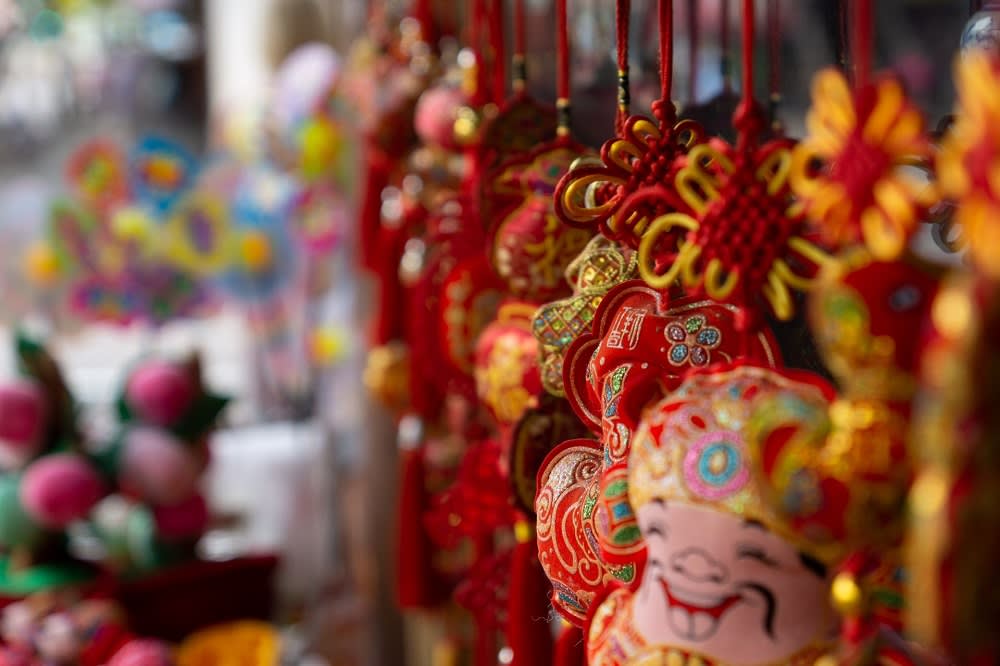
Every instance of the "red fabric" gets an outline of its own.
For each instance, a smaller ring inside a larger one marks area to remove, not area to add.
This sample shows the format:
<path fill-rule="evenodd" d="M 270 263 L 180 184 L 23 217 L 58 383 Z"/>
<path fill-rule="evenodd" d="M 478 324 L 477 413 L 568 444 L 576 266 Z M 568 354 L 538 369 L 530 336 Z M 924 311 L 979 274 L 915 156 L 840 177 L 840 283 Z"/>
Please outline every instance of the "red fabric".
<path fill-rule="evenodd" d="M 553 666 L 586 666 L 586 660 L 584 638 L 581 628 L 570 626 L 563 629 L 557 640 L 554 652 Z"/>
<path fill-rule="evenodd" d="M 136 637 L 127 631 L 123 627 L 115 625 L 103 625 L 90 637 L 90 641 L 80 656 L 79 661 L 79 666 L 103 666 L 123 647 Z"/>
<path fill-rule="evenodd" d="M 512 557 L 511 574 L 508 595 L 508 611 L 507 642 L 513 653 L 512 666 L 550 666 L 553 662 L 553 640 L 548 620 L 549 610 L 549 582 L 538 560 L 536 539 L 532 538 L 516 546 Z"/>
<path fill-rule="evenodd" d="M 397 572 L 397 602 L 402 609 L 432 608 L 447 599 L 447 587 L 438 580 L 432 564 L 433 549 L 422 519 L 428 503 L 422 450 L 416 449 L 402 452 L 401 457 L 400 489 L 397 514 L 398 525 Z"/>
<path fill-rule="evenodd" d="M 273 581 L 279 560 L 272 556 L 238 558 L 221 562 L 208 562 L 198 561 L 171 568 L 139 580 L 124 582 L 120 587 L 117 598 L 129 617 L 131 628 L 139 635 L 176 642 L 200 629 L 216 624 L 246 619 L 270 620 L 273 612 Z"/>

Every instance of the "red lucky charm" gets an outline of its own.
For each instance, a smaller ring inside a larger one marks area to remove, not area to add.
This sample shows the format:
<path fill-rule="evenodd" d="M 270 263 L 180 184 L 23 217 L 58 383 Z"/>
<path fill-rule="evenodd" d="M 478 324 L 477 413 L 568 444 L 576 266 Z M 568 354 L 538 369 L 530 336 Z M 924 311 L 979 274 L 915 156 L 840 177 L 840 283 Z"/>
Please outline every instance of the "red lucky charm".
<path fill-rule="evenodd" d="M 583 251 L 566 269 L 567 281 L 573 285 L 574 295 L 543 305 L 535 315 L 532 330 L 540 345 L 541 380 L 546 390 L 552 395 L 565 396 L 563 381 L 563 366 L 566 348 L 589 328 L 598 308 L 606 293 L 615 286 L 637 276 L 637 258 L 633 252 L 602 236 L 595 236 Z"/>
<path fill-rule="evenodd" d="M 687 370 L 742 357 L 744 336 L 736 334 L 736 308 L 702 299 L 681 299 L 674 301 L 637 280 L 621 284 L 605 296 L 594 318 L 592 332 L 579 337 L 568 349 L 563 369 L 567 398 L 579 417 L 601 438 L 600 442 L 573 440 L 556 447 L 543 464 L 539 474 L 536 502 L 540 559 L 554 587 L 553 605 L 566 619 L 577 624 L 584 622 L 591 603 L 611 580 L 634 581 L 642 562 L 642 547 L 631 513 L 621 511 L 621 463 L 627 459 L 632 437 L 645 404 L 678 386 Z M 779 362 L 779 354 L 771 333 L 760 331 L 747 353 L 769 366 Z"/>
<path fill-rule="evenodd" d="M 529 303 L 509 302 L 500 307 L 496 320 L 484 330 L 477 343 L 475 378 L 480 401 L 490 413 L 502 433 L 509 434 L 511 429 L 522 417 L 527 409 L 538 407 L 538 398 L 542 391 L 537 361 L 538 352 L 537 342 L 530 332 L 530 323 L 535 307 Z M 509 444 L 509 437 L 504 437 L 505 444 Z"/>
<path fill-rule="evenodd" d="M 886 260 L 900 256 L 917 225 L 937 198 L 935 188 L 916 176 L 914 166 L 930 163 L 932 147 L 920 110 L 906 98 L 902 83 L 886 75 L 870 82 L 872 20 L 869 5 L 860 2 L 855 5 L 857 34 L 853 39 L 856 78 L 852 89 L 842 73 L 831 69 L 820 73 L 815 79 L 813 90 L 813 107 L 807 118 L 808 135 L 796 149 L 790 172 L 791 185 L 802 201 L 806 214 L 817 223 L 828 241 L 839 244 L 862 241 L 876 258 Z"/>
<path fill-rule="evenodd" d="M 671 100 L 673 7 L 671 0 L 659 0 L 661 98 L 653 104 L 654 122 L 644 116 L 634 115 L 624 121 L 618 137 L 605 143 L 602 148 L 600 161 L 584 160 L 559 181 L 555 194 L 555 212 L 564 223 L 592 230 L 636 248 L 650 221 L 656 217 L 683 208 L 684 202 L 667 198 L 645 199 L 642 206 L 625 207 L 627 199 L 640 188 L 672 181 L 690 149 L 706 140 L 702 128 L 692 120 L 677 121 L 676 110 Z M 620 119 L 627 113 L 628 95 L 627 58 L 629 3 L 619 0 L 617 11 L 620 90 Z"/>

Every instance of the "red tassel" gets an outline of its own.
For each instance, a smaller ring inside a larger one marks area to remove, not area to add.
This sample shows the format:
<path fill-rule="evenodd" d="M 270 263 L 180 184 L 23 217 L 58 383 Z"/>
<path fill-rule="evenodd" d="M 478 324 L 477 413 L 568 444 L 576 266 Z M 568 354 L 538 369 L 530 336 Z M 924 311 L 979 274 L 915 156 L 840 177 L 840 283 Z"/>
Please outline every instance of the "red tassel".
<path fill-rule="evenodd" d="M 569 625 L 563 628 L 556 642 L 553 666 L 586 666 L 586 656 L 584 646 L 584 637 L 581 628 Z"/>
<path fill-rule="evenodd" d="M 369 141 L 365 170 L 366 175 L 362 198 L 360 203 L 358 224 L 359 232 L 359 255 L 362 269 L 375 270 L 378 251 L 378 236 L 381 225 L 382 191 L 389 185 L 391 170 L 391 162 L 383 152 L 373 142 Z"/>
<path fill-rule="evenodd" d="M 428 507 L 422 448 L 401 451 L 401 480 L 398 509 L 397 590 L 397 601 L 402 609 L 423 609 L 437 606 L 447 598 L 448 593 L 447 586 L 440 584 L 432 565 L 433 547 L 424 527 L 423 516 Z"/>
<path fill-rule="evenodd" d="M 508 644 L 513 652 L 512 666 L 550 666 L 553 662 L 553 639 L 548 619 L 550 606 L 548 597 L 550 588 L 549 582 L 538 560 L 536 543 L 533 526 L 526 522 L 520 522 L 514 527 L 518 542 L 514 550 L 512 562 L 508 596 L 508 619 L 507 636 Z"/>

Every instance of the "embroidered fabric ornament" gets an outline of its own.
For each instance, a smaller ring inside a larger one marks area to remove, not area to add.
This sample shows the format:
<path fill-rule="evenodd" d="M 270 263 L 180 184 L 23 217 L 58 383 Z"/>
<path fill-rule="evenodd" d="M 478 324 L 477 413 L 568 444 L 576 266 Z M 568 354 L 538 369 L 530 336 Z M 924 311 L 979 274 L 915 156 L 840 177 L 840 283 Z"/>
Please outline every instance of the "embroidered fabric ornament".
<path fill-rule="evenodd" d="M 802 202 L 806 215 L 815 222 L 826 239 L 835 245 L 863 242 L 876 258 L 886 260 L 899 257 L 918 224 L 936 200 L 935 188 L 915 176 L 912 170 L 915 165 L 932 161 L 932 146 L 924 125 L 923 114 L 906 98 L 901 82 L 885 76 L 865 87 L 852 90 L 841 72 L 831 69 L 818 73 L 813 86 L 813 107 L 807 117 L 808 136 L 795 148 L 790 177 L 793 189 Z"/>
<path fill-rule="evenodd" d="M 537 362 L 537 342 L 531 334 L 529 326 L 534 308 L 533 304 L 514 301 L 508 301 L 500 307 L 496 319 L 484 328 L 476 343 L 475 378 L 479 400 L 496 422 L 502 435 L 508 435 L 510 430 L 523 416 L 527 410 L 538 406 L 538 397 L 542 391 Z M 509 438 L 504 436 L 504 443 L 509 445 Z"/>
<path fill-rule="evenodd" d="M 567 398 L 580 419 L 602 438 L 600 443 L 573 440 L 556 447 L 541 466 L 536 498 L 540 560 L 554 586 L 553 605 L 568 621 L 581 625 L 591 604 L 606 584 L 615 578 L 631 583 L 642 564 L 641 546 L 631 512 L 618 510 L 621 485 L 617 484 L 619 465 L 627 459 L 632 437 L 643 407 L 651 400 L 677 387 L 688 370 L 739 357 L 743 343 L 735 328 L 734 308 L 705 300 L 685 299 L 670 302 L 664 295 L 636 280 L 619 285 L 605 296 L 594 318 L 593 331 L 578 338 L 568 349 L 563 369 Z M 773 365 L 778 359 L 774 340 L 763 330 L 754 338 L 751 355 Z"/>
<path fill-rule="evenodd" d="M 603 236 L 595 236 L 576 259 L 566 269 L 566 279 L 573 287 L 574 295 L 543 305 L 535 315 L 532 325 L 533 333 L 540 344 L 540 356 L 541 380 L 545 389 L 552 395 L 565 396 L 563 381 L 563 365 L 566 349 L 581 334 L 587 331 L 606 292 L 618 284 L 637 276 L 637 259 L 635 254 Z"/>
<path fill-rule="evenodd" d="M 992 51 L 972 50 L 962 55 L 955 67 L 958 99 L 954 123 L 945 135 L 937 161 L 937 174 L 941 195 L 955 202 L 954 219 L 960 230 L 969 254 L 979 271 L 994 279 L 1000 279 L 1000 227 L 996 216 L 1000 208 L 1000 193 L 992 176 L 997 157 L 994 145 L 995 124 L 1000 115 L 991 96 L 1000 82 L 1000 55 Z"/>
<path fill-rule="evenodd" d="M 494 217 L 486 219 L 491 228 L 488 234 L 492 240 L 491 258 L 499 276 L 505 281 L 512 293 L 526 299 L 541 302 L 557 296 L 566 289 L 562 273 L 590 239 L 590 234 L 583 230 L 570 228 L 562 224 L 553 212 L 552 198 L 556 183 L 583 148 L 568 141 L 556 141 L 513 156 L 504 161 L 488 179 L 484 196 L 484 213 Z"/>

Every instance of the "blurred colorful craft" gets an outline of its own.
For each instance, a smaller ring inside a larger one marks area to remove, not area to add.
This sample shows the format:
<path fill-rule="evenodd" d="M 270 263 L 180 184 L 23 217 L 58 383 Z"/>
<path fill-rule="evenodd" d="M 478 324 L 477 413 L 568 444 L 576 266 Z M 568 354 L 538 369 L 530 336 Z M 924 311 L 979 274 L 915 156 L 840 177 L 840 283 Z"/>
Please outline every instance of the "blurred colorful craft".
<path fill-rule="evenodd" d="M 278 633 L 271 625 L 260 622 L 243 621 L 206 629 L 186 639 L 179 648 L 176 655 L 177 666 L 269 666 L 280 662 L 279 653 L 280 642 Z"/>
<path fill-rule="evenodd" d="M 81 201 L 99 210 L 107 210 L 129 199 L 129 188 L 126 157 L 120 147 L 112 141 L 105 139 L 94 139 L 83 144 L 75 150 L 68 160 L 66 178 Z"/>
<path fill-rule="evenodd" d="M 150 136 L 140 141 L 130 154 L 129 164 L 130 178 L 134 195 L 139 202 L 147 205 L 159 214 L 166 213 L 194 184 L 198 168 L 197 162 L 193 155 L 177 142 L 160 137 Z"/>
<path fill-rule="evenodd" d="M 292 205 L 291 217 L 295 232 L 308 252 L 319 254 L 327 252 L 335 248 L 346 232 L 350 222 L 346 208 L 346 203 L 340 193 L 327 183 L 319 182 L 302 189 L 295 198 Z"/>
<path fill-rule="evenodd" d="M 232 252 L 229 212 L 225 201 L 210 191 L 202 189 L 185 198 L 170 215 L 165 227 L 167 255 L 172 264 L 196 275 L 211 275 L 223 270 L 231 260 Z"/>

